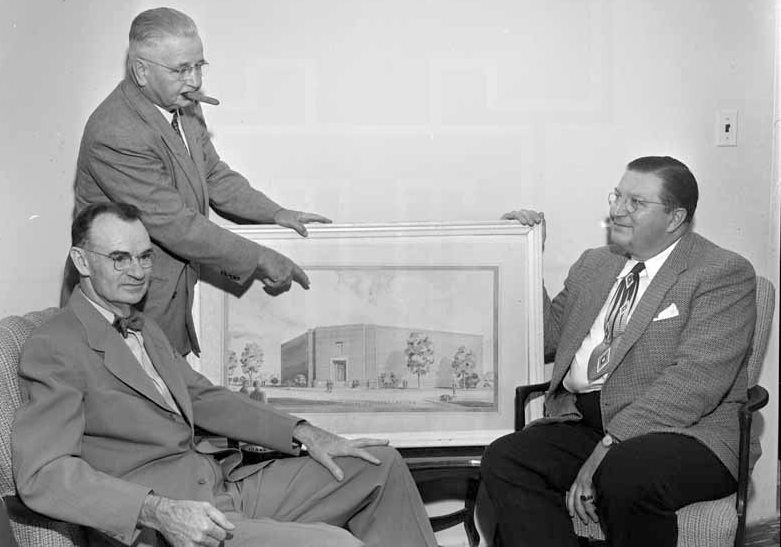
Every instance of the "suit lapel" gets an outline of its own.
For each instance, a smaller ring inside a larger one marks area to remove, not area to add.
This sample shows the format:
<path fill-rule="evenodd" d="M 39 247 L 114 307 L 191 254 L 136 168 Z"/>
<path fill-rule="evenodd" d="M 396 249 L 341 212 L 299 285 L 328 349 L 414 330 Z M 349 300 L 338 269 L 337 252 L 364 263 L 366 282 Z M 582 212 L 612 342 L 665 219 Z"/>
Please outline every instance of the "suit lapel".
<path fill-rule="evenodd" d="M 86 298 L 80 290 L 74 290 L 69 301 L 69 305 L 76 316 L 84 326 L 87 336 L 88 343 L 93 350 L 103 354 L 103 363 L 107 370 L 126 385 L 164 409 L 170 410 L 167 404 L 122 338 Z"/>
<path fill-rule="evenodd" d="M 165 383 L 179 407 L 188 423 L 192 424 L 192 409 L 188 391 L 186 386 L 181 376 L 176 370 L 176 366 L 172 359 L 164 357 L 172 352 L 171 348 L 166 346 L 159 340 L 154 335 L 149 328 L 145 327 L 143 333 L 145 344 L 145 348 L 156 370 Z"/>
<path fill-rule="evenodd" d="M 646 330 L 659 309 L 666 294 L 676 282 L 679 276 L 687 267 L 687 259 L 695 242 L 695 238 L 690 234 L 686 234 L 681 239 L 676 247 L 653 279 L 641 298 L 632 314 L 615 352 L 611 357 L 606 374 L 610 375 L 624 359 L 628 352 Z"/>
<path fill-rule="evenodd" d="M 208 194 L 206 186 L 206 175 L 203 150 L 200 141 L 194 136 L 199 133 L 198 128 L 198 118 L 202 118 L 201 112 L 193 112 L 194 107 L 182 109 L 180 118 L 181 124 L 181 128 L 187 140 L 190 150 L 190 156 L 195 166 L 198 173 L 198 178 L 196 182 L 199 184 L 202 203 L 202 213 L 207 214 L 209 209 L 208 198 Z"/>
<path fill-rule="evenodd" d="M 572 330 L 562 334 L 561 339 L 565 344 L 561 351 L 557 352 L 557 361 L 561 358 L 563 366 L 555 367 L 563 372 L 559 380 L 563 378 L 569 368 L 576 353 L 592 326 L 609 295 L 618 275 L 628 259 L 625 255 L 613 252 L 606 264 L 589 272 L 588 278 L 584 283 L 585 289 L 578 294 L 576 303 L 569 317 L 578 318 L 573 324 Z"/>
<path fill-rule="evenodd" d="M 203 178 L 200 173 L 181 138 L 176 133 L 158 108 L 142 94 L 136 84 L 126 78 L 121 84 L 127 98 L 139 114 L 152 129 L 159 134 L 164 144 L 173 154 L 180 167 L 185 174 L 188 182 L 196 196 L 201 213 L 206 212 L 203 208 L 206 200 Z M 178 183 L 178 177 L 172 177 L 174 183 Z M 180 120 L 186 117 L 180 115 Z M 180 129 L 184 126 L 180 125 Z"/>

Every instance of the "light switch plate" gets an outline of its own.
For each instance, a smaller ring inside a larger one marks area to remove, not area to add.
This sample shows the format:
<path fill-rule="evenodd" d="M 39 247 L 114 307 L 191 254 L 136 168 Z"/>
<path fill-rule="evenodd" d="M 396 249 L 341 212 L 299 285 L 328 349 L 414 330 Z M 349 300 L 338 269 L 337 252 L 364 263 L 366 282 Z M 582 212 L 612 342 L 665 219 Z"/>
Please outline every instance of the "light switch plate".
<path fill-rule="evenodd" d="M 738 120 L 738 111 L 733 109 L 721 110 L 716 112 L 715 137 L 715 142 L 716 146 L 737 146 Z"/>

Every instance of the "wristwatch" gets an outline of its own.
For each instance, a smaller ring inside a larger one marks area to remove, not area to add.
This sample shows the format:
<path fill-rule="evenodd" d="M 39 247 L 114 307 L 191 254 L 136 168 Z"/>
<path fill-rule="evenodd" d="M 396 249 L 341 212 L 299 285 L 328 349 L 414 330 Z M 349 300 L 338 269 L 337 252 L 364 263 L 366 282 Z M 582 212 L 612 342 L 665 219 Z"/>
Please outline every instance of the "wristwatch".
<path fill-rule="evenodd" d="M 602 447 L 609 448 L 614 444 L 618 444 L 618 441 L 612 437 L 609 433 L 606 433 L 604 437 L 601 440 Z"/>

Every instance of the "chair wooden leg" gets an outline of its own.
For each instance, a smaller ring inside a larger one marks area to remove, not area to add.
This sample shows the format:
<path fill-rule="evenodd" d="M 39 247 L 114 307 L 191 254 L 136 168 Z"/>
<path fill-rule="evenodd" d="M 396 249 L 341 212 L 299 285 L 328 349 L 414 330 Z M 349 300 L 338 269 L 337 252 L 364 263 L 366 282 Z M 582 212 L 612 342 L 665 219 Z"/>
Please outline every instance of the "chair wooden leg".
<path fill-rule="evenodd" d="M 475 510 L 476 500 L 480 484 L 480 480 L 478 476 L 477 478 L 469 478 L 467 482 L 467 489 L 465 497 L 465 513 L 464 524 L 468 542 L 470 547 L 477 547 L 480 542 L 480 537 L 475 524 Z"/>

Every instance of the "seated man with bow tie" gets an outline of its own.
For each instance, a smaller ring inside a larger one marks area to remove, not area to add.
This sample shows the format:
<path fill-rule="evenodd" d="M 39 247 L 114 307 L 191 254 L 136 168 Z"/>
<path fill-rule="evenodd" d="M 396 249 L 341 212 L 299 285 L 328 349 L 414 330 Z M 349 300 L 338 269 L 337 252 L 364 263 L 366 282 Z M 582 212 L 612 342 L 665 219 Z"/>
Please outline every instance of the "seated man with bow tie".
<path fill-rule="evenodd" d="M 676 510 L 693 502 L 724 497 L 736 490 L 739 433 L 738 408 L 747 396 L 746 356 L 755 323 L 755 273 L 747 260 L 689 231 L 698 199 L 697 181 L 684 163 L 669 157 L 643 157 L 630 162 L 617 187 L 609 195 L 611 245 L 585 251 L 571 268 L 560 293 L 552 300 L 543 292 L 545 350 L 556 353 L 550 388 L 545 397 L 545 417 L 519 432 L 500 438 L 486 449 L 481 471 L 489 496 L 496 509 L 499 533 L 505 546 L 577 546 L 571 516 L 600 523 L 609 546 L 676 546 L 677 536 Z M 545 223 L 542 213 L 524 209 L 503 215 L 527 225 Z"/>
<path fill-rule="evenodd" d="M 90 545 L 177 546 L 330 546 L 334 547 L 395 545 L 433 547 L 436 543 L 424 507 L 406 465 L 386 441 L 372 439 L 346 440 L 272 407 L 214 385 L 188 366 L 153 319 L 140 317 L 133 308 L 146 294 L 155 256 L 150 238 L 134 206 L 120 203 L 90 204 L 73 219 L 71 256 L 81 278 L 65 309 L 30 336 L 23 350 L 19 373 L 24 402 L 16 415 L 13 430 L 13 468 L 18 494 L 28 507 L 47 516 L 89 527 Z M 307 447 L 309 457 L 278 459 L 239 468 L 240 453 L 194 440 L 194 427 L 296 455 L 298 442 Z"/>

